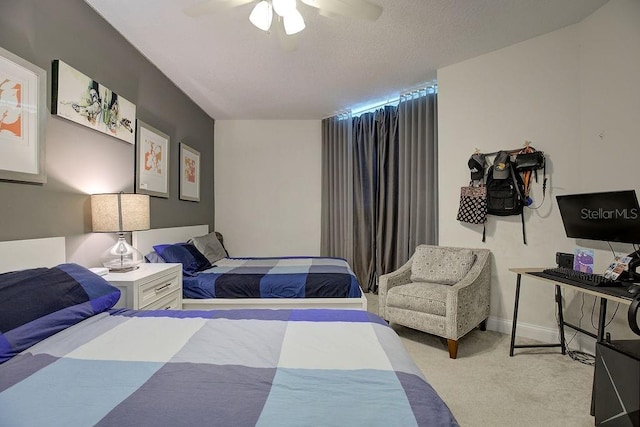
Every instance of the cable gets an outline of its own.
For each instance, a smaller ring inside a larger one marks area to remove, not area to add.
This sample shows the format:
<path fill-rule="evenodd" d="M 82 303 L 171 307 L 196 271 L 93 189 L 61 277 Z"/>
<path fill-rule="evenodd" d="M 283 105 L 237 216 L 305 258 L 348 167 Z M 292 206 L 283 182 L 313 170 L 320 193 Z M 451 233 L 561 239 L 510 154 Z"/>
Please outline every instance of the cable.
<path fill-rule="evenodd" d="M 620 306 L 620 303 L 617 303 L 616 307 L 612 316 L 610 320 L 608 321 L 605 320 L 605 324 L 604 327 L 606 327 L 610 325 L 614 319 L 617 312 Z M 593 315 L 595 311 L 595 307 L 597 298 L 595 298 L 594 301 L 591 313 L 591 324 L 593 328 L 597 330 L 598 328 L 594 323 L 593 319 Z"/>
<path fill-rule="evenodd" d="M 527 208 L 532 210 L 536 210 L 540 208 L 541 208 L 545 201 L 546 197 L 546 188 L 547 180 L 546 175 L 543 180 L 542 189 L 543 187 L 542 193 L 543 197 L 542 200 L 537 206 L 533 207 L 529 206 L 524 206 Z"/>
<path fill-rule="evenodd" d="M 610 242 L 608 240 L 607 243 L 609 246 L 613 254 L 615 261 L 616 259 L 617 261 L 618 257 Z"/>
<path fill-rule="evenodd" d="M 569 341 L 565 340 L 565 349 L 566 353 L 571 359 L 583 364 L 590 366 L 595 366 L 595 356 L 588 353 L 577 350 L 570 350 L 569 345 L 575 338 L 579 332 L 576 330 L 574 334 Z M 582 327 L 581 325 L 584 314 L 585 295 L 586 294 L 582 293 L 581 298 L 581 308 L 580 306 L 581 315 L 578 321 L 578 327 Z"/>

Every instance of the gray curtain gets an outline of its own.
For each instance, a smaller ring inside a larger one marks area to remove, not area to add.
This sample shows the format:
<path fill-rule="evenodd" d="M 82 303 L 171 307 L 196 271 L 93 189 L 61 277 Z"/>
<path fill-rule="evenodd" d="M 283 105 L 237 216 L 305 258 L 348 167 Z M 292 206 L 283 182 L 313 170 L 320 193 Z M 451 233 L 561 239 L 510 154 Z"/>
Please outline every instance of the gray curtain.
<path fill-rule="evenodd" d="M 397 228 L 397 190 L 398 122 L 397 107 L 388 106 L 373 113 L 367 113 L 353 119 L 354 175 L 354 258 L 353 269 L 363 288 L 374 293 L 377 289 L 377 278 L 380 272 L 389 267 L 389 261 L 393 259 L 393 243 Z"/>
<path fill-rule="evenodd" d="M 351 114 L 347 114 L 322 120 L 322 200 L 321 223 L 321 256 L 343 257 L 353 266 L 353 174 L 352 121 Z"/>
<path fill-rule="evenodd" d="M 322 254 L 326 256 L 342 256 L 349 261 L 364 290 L 373 292 L 377 291 L 377 276 L 396 270 L 408 260 L 418 244 L 437 244 L 437 94 L 423 90 L 401 96 L 398 107 L 388 106 L 373 113 L 367 113 L 349 120 L 350 138 L 345 133 L 348 126 L 337 118 L 323 119 Z"/>
<path fill-rule="evenodd" d="M 381 272 L 392 271 L 397 268 L 395 261 L 395 244 L 398 228 L 398 184 L 397 180 L 398 172 L 399 137 L 398 129 L 399 119 L 397 107 L 387 107 L 377 111 L 375 116 L 378 131 L 377 140 L 377 184 L 375 242 L 375 274 L 369 286 L 369 291 L 377 291 L 377 279 Z"/>
<path fill-rule="evenodd" d="M 401 96 L 398 107 L 399 127 L 398 178 L 398 230 L 395 242 L 393 269 L 383 270 L 381 274 L 392 271 L 407 261 L 419 244 L 438 244 L 437 227 L 438 201 L 437 162 L 437 92 L 423 90 Z"/>

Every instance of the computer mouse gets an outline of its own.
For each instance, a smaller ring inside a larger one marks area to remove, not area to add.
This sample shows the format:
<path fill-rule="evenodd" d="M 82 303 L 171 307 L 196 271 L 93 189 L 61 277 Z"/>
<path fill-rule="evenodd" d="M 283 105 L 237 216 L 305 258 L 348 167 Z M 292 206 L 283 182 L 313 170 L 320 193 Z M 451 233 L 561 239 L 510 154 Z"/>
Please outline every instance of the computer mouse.
<path fill-rule="evenodd" d="M 632 285 L 628 287 L 627 292 L 633 296 L 640 294 L 640 284 L 632 284 Z"/>

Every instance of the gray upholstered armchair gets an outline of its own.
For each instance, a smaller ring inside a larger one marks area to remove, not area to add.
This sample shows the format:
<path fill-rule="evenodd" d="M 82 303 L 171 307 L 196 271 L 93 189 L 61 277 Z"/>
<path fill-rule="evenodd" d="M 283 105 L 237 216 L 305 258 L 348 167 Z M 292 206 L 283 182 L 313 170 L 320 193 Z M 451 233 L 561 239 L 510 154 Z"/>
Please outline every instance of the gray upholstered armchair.
<path fill-rule="evenodd" d="M 478 326 L 484 331 L 489 313 L 491 272 L 490 253 L 489 249 L 473 249 L 419 245 L 410 260 L 394 272 L 379 277 L 379 315 L 387 321 L 442 337 L 447 339 L 450 358 L 457 358 L 458 339 Z"/>

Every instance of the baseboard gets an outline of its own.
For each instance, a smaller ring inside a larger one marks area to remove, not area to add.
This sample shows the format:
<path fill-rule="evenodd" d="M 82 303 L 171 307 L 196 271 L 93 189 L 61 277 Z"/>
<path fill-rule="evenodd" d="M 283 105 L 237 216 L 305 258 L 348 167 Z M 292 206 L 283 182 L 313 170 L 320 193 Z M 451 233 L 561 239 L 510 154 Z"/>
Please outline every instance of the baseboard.
<path fill-rule="evenodd" d="M 518 322 L 517 329 L 517 338 L 525 338 L 547 343 L 559 343 L 559 332 L 557 328 L 550 328 L 532 324 Z M 573 339 L 575 331 L 565 327 L 565 340 L 570 341 L 569 346 L 570 349 L 585 352 L 591 354 L 595 354 L 595 339 L 589 336 L 579 333 Z M 487 329 L 501 333 L 511 335 L 512 329 L 512 323 L 511 319 L 506 319 L 489 316 L 487 323 Z"/>

